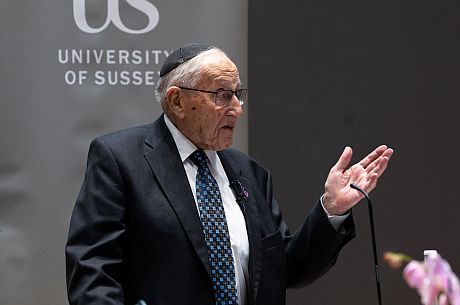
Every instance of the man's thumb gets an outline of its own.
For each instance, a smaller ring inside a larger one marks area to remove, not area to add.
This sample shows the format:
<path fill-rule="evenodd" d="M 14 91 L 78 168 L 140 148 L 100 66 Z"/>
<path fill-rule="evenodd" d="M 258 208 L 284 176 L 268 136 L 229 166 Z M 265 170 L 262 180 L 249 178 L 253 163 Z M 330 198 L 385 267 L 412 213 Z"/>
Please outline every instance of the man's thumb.
<path fill-rule="evenodd" d="M 343 172 L 348 166 L 352 158 L 352 151 L 351 147 L 347 146 L 346 146 L 339 159 L 335 165 L 334 168 L 338 171 Z"/>

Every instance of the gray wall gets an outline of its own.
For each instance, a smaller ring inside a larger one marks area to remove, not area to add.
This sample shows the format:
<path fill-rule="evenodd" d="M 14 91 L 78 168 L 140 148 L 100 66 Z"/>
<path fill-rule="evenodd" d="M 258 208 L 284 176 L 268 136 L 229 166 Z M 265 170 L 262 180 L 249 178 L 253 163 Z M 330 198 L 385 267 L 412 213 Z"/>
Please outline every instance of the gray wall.
<path fill-rule="evenodd" d="M 345 146 L 353 146 L 356 162 L 378 144 L 385 143 L 396 149 L 387 172 L 372 195 L 380 261 L 384 304 L 420 304 L 417 294 L 403 283 L 400 271 L 391 270 L 382 263 L 381 254 L 386 250 L 401 251 L 421 259 L 423 249 L 437 248 L 459 274 L 460 270 L 459 214 L 460 210 L 458 191 L 460 164 L 459 160 L 460 74 L 460 5 L 458 1 L 400 0 L 376 1 L 295 1 L 287 3 L 253 0 L 249 6 L 249 55 L 250 109 L 249 132 L 250 154 L 271 169 L 274 177 L 275 191 L 292 231 L 301 224 L 306 213 L 322 193 L 325 177 Z M 353 209 L 358 237 L 345 248 L 335 268 L 322 279 L 305 289 L 289 291 L 289 305 L 377 304 L 367 209 L 365 202 Z"/>
<path fill-rule="evenodd" d="M 109 131 L 150 122 L 158 117 L 161 111 L 154 98 L 153 92 L 158 70 L 168 51 L 187 42 L 203 42 L 220 46 L 238 63 L 243 82 L 247 77 L 247 1 L 203 0 L 188 1 L 172 0 L 151 0 L 159 15 L 157 27 L 143 34 L 130 34 L 121 26 L 110 24 L 102 31 L 92 34 L 82 31 L 74 20 L 84 21 L 73 13 L 73 5 L 81 0 L 68 1 L 48 0 L 44 1 L 0 1 L 0 260 L 0 305 L 66 304 L 64 254 L 64 248 L 71 211 L 83 179 L 88 147 L 91 139 Z M 141 30 L 156 20 L 154 15 L 134 8 L 125 0 L 119 0 L 120 18 L 128 29 Z M 87 3 L 86 16 L 90 27 L 99 28 L 106 22 L 108 0 L 82 2 Z M 58 56 L 60 50 L 104 51 L 103 63 L 96 63 L 93 56 L 90 62 L 74 63 Z M 147 81 L 140 82 L 131 77 L 128 86 L 119 80 L 112 85 L 108 84 L 108 75 L 111 71 L 147 74 Z M 118 62 L 119 50 L 131 52 L 138 50 L 151 53 L 150 60 L 133 60 Z M 247 152 L 247 115 L 240 123 L 235 145 Z M 72 82 L 65 74 L 74 72 L 86 75 L 81 84 Z M 107 63 L 105 55 L 112 49 L 116 56 Z M 105 83 L 95 77 L 97 71 L 102 71 Z M 137 0 L 133 2 L 146 4 L 145 0 Z"/>

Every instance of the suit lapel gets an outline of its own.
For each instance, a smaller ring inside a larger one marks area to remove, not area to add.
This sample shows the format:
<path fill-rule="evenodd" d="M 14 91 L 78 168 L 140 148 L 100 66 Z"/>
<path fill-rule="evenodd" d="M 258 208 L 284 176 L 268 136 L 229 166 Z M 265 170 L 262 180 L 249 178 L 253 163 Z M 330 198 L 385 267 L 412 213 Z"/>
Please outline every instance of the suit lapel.
<path fill-rule="evenodd" d="M 260 278 L 262 266 L 262 256 L 261 235 L 257 209 L 257 203 L 254 194 L 255 194 L 252 190 L 251 181 L 244 177 L 238 163 L 230 157 L 228 153 L 225 150 L 218 153 L 223 166 L 229 180 L 230 181 L 239 181 L 243 187 L 248 193 L 248 197 L 247 202 L 242 202 L 244 214 L 248 236 L 250 250 L 249 269 L 250 296 L 252 297 L 251 303 L 255 304 L 255 302 L 260 282 Z"/>
<path fill-rule="evenodd" d="M 203 235 L 198 213 L 191 189 L 175 143 L 169 131 L 164 122 L 163 117 L 160 117 L 153 125 L 145 141 L 146 149 L 144 155 L 154 175 L 180 221 L 193 246 L 209 275 L 211 276 L 211 271 L 209 266 L 207 249 Z"/>
<path fill-rule="evenodd" d="M 150 167 L 160 186 L 175 212 L 199 257 L 211 277 L 211 272 L 209 264 L 207 247 L 204 239 L 197 209 L 189 183 L 175 143 L 161 116 L 153 125 L 145 141 L 145 150 L 144 155 Z M 255 303 L 257 292 L 259 287 L 262 264 L 261 238 L 256 199 L 252 190 L 251 181 L 244 177 L 237 161 L 230 157 L 226 150 L 218 153 L 225 171 L 230 181 L 238 180 L 249 194 L 248 201 L 243 203 L 244 207 L 244 214 L 248 235 L 250 249 L 249 270 L 249 276 L 251 303 Z"/>

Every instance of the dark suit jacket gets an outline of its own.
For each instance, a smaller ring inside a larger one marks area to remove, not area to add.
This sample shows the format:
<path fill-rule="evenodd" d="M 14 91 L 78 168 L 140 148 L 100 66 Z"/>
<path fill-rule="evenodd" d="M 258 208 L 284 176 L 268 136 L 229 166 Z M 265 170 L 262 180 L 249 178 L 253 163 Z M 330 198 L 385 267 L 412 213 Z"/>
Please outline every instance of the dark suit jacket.
<path fill-rule="evenodd" d="M 95 139 L 90 146 L 84 183 L 76 202 L 72 216 L 66 250 L 67 282 L 69 301 L 71 305 L 133 305 L 141 298 L 151 305 L 214 304 L 207 250 L 193 196 L 174 141 L 161 116 L 155 123 L 117 132 Z M 320 204 L 316 204 L 303 225 L 294 235 L 290 234 L 277 203 L 274 198 L 270 173 L 255 161 L 237 150 L 228 149 L 218 153 L 230 181 L 239 180 L 248 193 L 248 199 L 243 205 L 250 247 L 249 271 L 248 304 L 273 305 L 285 304 L 286 287 L 304 286 L 319 277 L 333 265 L 342 246 L 354 236 L 354 226 L 350 216 L 344 224 L 345 233 L 337 233 L 330 224 Z"/>

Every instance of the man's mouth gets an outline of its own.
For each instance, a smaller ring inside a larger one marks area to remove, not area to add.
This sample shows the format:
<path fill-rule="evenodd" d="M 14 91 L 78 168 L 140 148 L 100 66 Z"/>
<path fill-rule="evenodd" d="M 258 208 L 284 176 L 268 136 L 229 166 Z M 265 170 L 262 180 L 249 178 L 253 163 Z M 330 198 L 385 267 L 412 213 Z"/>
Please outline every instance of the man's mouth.
<path fill-rule="evenodd" d="M 233 125 L 225 125 L 221 128 L 228 130 L 232 130 L 236 127 Z"/>

